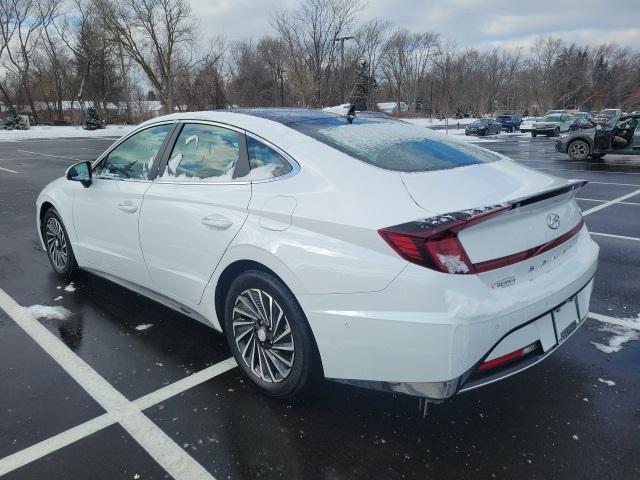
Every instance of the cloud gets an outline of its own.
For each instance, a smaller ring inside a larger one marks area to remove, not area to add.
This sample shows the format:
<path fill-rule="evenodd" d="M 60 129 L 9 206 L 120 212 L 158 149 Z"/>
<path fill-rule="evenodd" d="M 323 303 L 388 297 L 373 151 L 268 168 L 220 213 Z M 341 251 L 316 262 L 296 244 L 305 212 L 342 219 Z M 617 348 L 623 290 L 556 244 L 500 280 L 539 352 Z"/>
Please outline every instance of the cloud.
<path fill-rule="evenodd" d="M 571 41 L 587 44 L 616 43 L 635 48 L 640 47 L 640 0 L 538 0 L 534 2 L 499 0 L 439 0 L 435 1 L 413 0 L 368 0 L 361 16 L 362 20 L 378 17 L 390 20 L 394 25 L 417 31 L 434 31 L 455 42 L 461 47 L 474 46 L 487 48 L 498 45 L 513 46 L 528 45 L 535 36 L 552 35 Z M 256 38 L 273 32 L 270 22 L 274 12 L 279 9 L 299 5 L 299 0 L 190 0 L 195 14 L 200 20 L 205 38 L 221 34 L 232 40 L 249 37 Z"/>

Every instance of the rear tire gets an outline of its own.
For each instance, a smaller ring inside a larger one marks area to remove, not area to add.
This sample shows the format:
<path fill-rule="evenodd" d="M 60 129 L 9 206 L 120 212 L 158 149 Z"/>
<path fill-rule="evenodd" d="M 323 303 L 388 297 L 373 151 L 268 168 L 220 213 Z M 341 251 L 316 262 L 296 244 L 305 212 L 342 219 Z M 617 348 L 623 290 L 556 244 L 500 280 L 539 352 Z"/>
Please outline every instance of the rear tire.
<path fill-rule="evenodd" d="M 42 223 L 41 230 L 47 253 L 49 260 L 54 271 L 60 278 L 67 280 L 71 279 L 78 271 L 77 263 L 72 248 L 70 240 L 60 216 L 55 208 L 51 207 L 45 213 Z"/>
<path fill-rule="evenodd" d="M 577 139 L 568 144 L 567 151 L 569 157 L 573 160 L 579 161 L 583 161 L 588 158 L 590 153 L 590 149 L 589 145 L 586 141 Z"/>
<path fill-rule="evenodd" d="M 277 398 L 290 398 L 298 395 L 310 387 L 319 366 L 317 350 L 310 328 L 303 312 L 296 299 L 283 282 L 271 274 L 256 270 L 250 270 L 239 275 L 230 285 L 225 304 L 225 334 L 236 361 L 245 375 L 258 390 L 269 396 Z"/>
<path fill-rule="evenodd" d="M 537 135 L 537 133 L 533 132 L 531 132 L 531 135 L 534 139 Z"/>

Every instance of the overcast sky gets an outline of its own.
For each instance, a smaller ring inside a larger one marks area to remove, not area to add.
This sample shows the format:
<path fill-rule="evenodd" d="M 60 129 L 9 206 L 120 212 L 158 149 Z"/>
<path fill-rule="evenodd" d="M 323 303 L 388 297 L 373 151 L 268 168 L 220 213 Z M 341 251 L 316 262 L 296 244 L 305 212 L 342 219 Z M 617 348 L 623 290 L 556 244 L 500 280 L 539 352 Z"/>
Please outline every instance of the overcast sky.
<path fill-rule="evenodd" d="M 640 0 L 407 0 L 369 0 L 361 16 L 363 20 L 379 17 L 390 20 L 394 25 L 401 26 L 417 31 L 434 31 L 455 42 L 461 47 L 474 46 L 485 48 L 495 45 L 521 45 L 528 46 L 533 38 L 539 35 L 551 35 L 582 44 L 615 43 L 640 49 Z M 270 23 L 272 12 L 284 6 L 295 7 L 301 0 L 189 0 L 196 15 L 201 21 L 204 37 L 212 37 L 221 32 L 230 40 L 273 33 Z"/>

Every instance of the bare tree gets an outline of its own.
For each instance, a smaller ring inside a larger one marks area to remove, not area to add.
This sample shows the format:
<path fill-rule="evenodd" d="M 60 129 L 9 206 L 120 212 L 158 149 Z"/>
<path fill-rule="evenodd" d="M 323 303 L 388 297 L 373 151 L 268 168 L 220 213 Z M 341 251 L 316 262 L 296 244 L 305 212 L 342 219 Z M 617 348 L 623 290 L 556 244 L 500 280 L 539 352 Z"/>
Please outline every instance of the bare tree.
<path fill-rule="evenodd" d="M 38 114 L 31 84 L 32 60 L 37 47 L 41 44 L 43 33 L 53 21 L 57 14 L 62 0 L 0 0 L 0 37 L 5 45 L 2 52 L 6 56 L 1 65 L 12 73 L 18 79 L 23 90 L 35 122 L 38 123 Z M 9 104 L 12 104 L 9 94 L 3 87 L 2 92 Z"/>
<path fill-rule="evenodd" d="M 143 70 L 152 86 L 156 89 L 164 104 L 167 112 L 172 112 L 174 108 L 174 98 L 173 85 L 176 73 L 175 68 L 178 57 L 195 41 L 198 27 L 197 23 L 191 14 L 191 8 L 185 0 L 113 0 L 109 2 L 94 0 L 94 4 L 102 16 L 106 28 L 110 35 L 110 40 L 123 49 Z"/>
<path fill-rule="evenodd" d="M 326 106 L 332 90 L 332 68 L 336 62 L 337 44 L 336 39 L 355 27 L 356 17 L 362 6 L 361 0 L 304 0 L 300 7 L 294 10 L 282 10 L 274 16 L 273 25 L 288 48 L 290 59 L 290 77 L 295 83 L 304 103 L 313 106 Z"/>

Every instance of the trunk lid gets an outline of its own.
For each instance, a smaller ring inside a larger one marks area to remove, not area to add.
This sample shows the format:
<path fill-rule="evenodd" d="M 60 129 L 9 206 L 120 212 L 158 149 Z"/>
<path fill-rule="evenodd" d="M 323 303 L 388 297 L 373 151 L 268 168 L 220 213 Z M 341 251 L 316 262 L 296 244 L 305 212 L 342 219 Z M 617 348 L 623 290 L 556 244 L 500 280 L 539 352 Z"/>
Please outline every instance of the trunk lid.
<path fill-rule="evenodd" d="M 568 249 L 577 238 L 582 220 L 581 211 L 574 200 L 575 192 L 582 183 L 564 180 L 522 167 L 508 160 L 443 171 L 414 174 L 402 174 L 404 183 L 409 193 L 416 203 L 436 216 L 473 209 L 480 209 L 503 204 L 510 205 L 510 208 L 459 231 L 458 238 L 469 259 L 477 268 L 478 273 L 488 282 L 493 283 L 514 274 L 521 278 L 535 276 L 542 270 L 548 271 L 552 262 Z"/>

